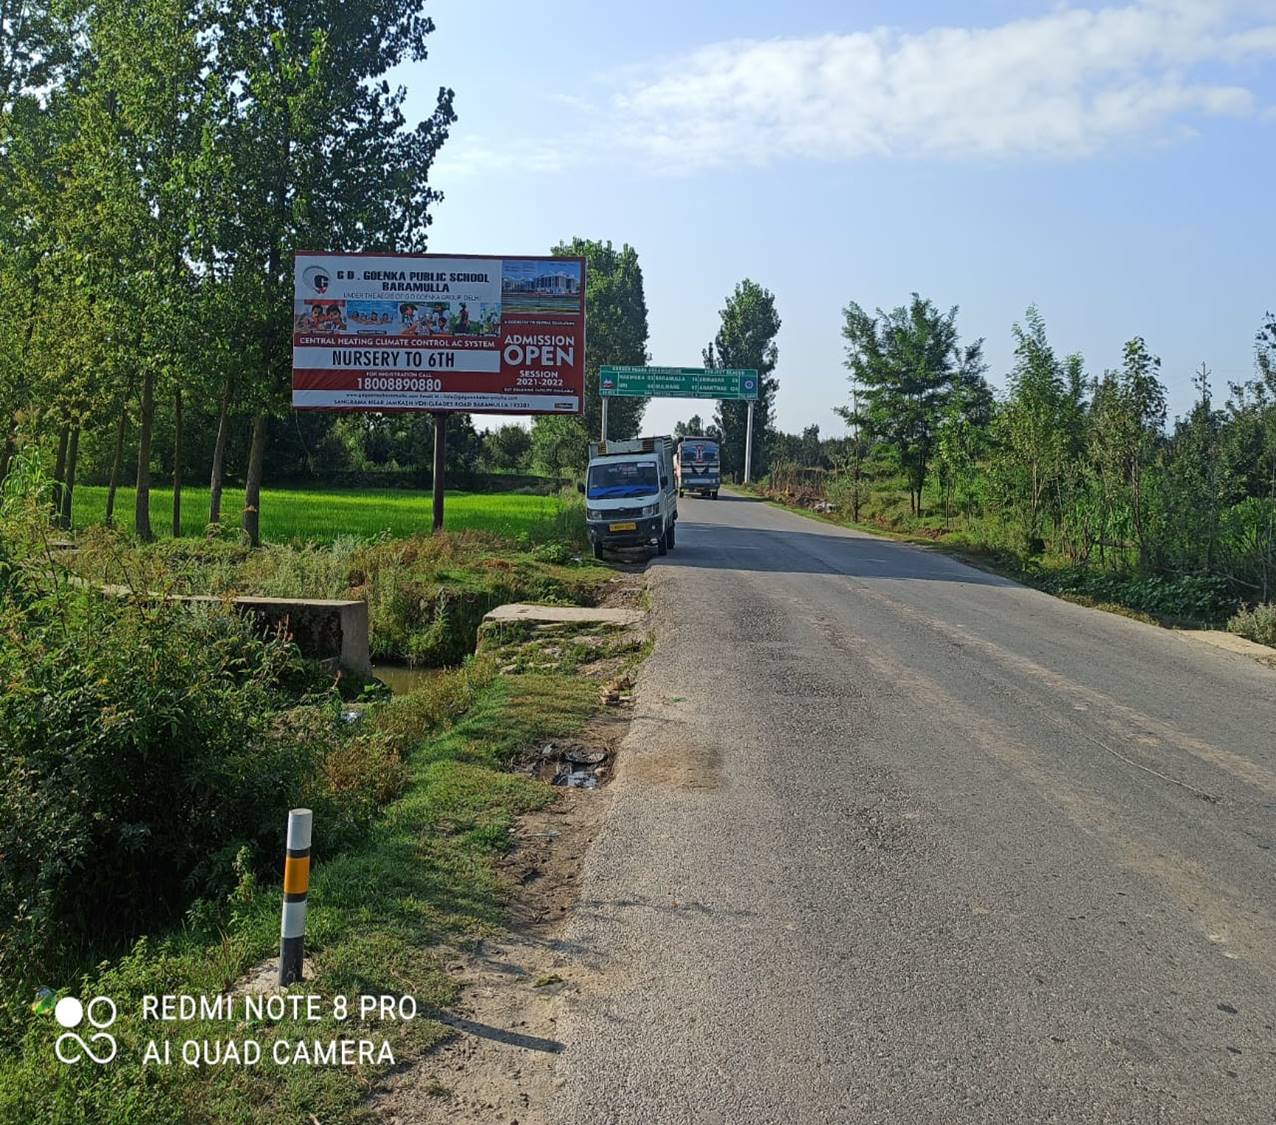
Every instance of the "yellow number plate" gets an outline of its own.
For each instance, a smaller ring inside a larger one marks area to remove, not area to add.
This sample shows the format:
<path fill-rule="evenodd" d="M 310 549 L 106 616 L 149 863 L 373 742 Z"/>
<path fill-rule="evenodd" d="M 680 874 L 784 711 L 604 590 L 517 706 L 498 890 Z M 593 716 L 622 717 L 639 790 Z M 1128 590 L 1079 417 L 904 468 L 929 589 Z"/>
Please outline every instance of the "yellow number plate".
<path fill-rule="evenodd" d="M 636 531 L 636 522 L 609 523 L 609 531 L 613 532 L 628 531 Z"/>

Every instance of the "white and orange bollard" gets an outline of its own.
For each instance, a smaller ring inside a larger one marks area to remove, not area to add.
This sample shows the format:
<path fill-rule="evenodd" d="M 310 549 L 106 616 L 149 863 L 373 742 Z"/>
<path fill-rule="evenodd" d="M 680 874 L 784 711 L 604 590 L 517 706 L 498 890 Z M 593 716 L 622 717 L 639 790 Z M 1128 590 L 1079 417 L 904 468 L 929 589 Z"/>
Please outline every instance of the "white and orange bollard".
<path fill-rule="evenodd" d="M 281 986 L 286 986 L 302 978 L 304 951 L 304 939 L 310 869 L 310 856 L 313 815 L 311 809 L 294 809 L 289 812 L 284 873 L 281 933 L 281 948 L 278 979 Z"/>

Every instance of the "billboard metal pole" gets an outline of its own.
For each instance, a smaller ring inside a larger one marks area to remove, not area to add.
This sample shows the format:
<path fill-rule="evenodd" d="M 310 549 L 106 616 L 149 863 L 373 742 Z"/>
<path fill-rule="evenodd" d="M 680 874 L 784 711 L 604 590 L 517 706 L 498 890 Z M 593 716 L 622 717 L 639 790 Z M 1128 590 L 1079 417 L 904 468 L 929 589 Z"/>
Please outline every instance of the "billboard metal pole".
<path fill-rule="evenodd" d="M 751 480 L 751 469 L 753 440 L 754 400 L 749 400 L 747 404 L 747 421 L 745 455 L 744 474 L 744 483 L 749 484 Z"/>
<path fill-rule="evenodd" d="M 601 399 L 601 441 L 605 443 L 607 439 L 608 429 L 608 397 L 604 396 Z"/>
<path fill-rule="evenodd" d="M 433 532 L 442 531 L 444 518 L 444 475 L 446 440 L 446 427 L 447 413 L 437 411 L 434 415 L 434 447 L 432 480 L 433 500 Z"/>

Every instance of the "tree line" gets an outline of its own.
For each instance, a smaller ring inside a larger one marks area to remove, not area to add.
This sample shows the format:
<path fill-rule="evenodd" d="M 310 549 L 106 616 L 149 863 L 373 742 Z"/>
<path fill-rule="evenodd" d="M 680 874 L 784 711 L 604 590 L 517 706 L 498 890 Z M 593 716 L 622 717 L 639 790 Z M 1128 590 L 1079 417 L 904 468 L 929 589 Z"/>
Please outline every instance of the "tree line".
<path fill-rule="evenodd" d="M 1276 315 L 1265 316 L 1255 336 L 1253 378 L 1229 383 L 1220 396 L 1205 364 L 1194 373 L 1195 401 L 1187 413 L 1170 423 L 1160 361 L 1140 336 L 1125 343 L 1120 367 L 1093 375 L 1079 354 L 1061 354 L 1050 344 L 1043 315 L 1034 307 L 1013 327 L 1014 361 L 1001 394 L 987 383 L 982 339 L 963 345 L 956 329 L 957 308 L 944 311 L 915 293 L 908 305 L 869 313 L 854 302 L 845 307 L 842 327 L 852 400 L 838 410 L 851 431 L 846 439 L 821 440 L 814 425 L 799 435 L 771 434 L 777 462 L 828 470 L 827 489 L 853 519 L 885 513 L 884 491 L 903 486 L 909 507 L 896 522 L 915 528 L 938 520 L 978 543 L 1014 551 L 1025 562 L 1050 556 L 1074 567 L 1221 581 L 1237 602 L 1268 603 L 1276 585 Z"/>
<path fill-rule="evenodd" d="M 336 0 L 103 0 L 5 7 L 0 18 L 0 335 L 0 395 L 6 419 L 0 463 L 2 473 L 19 445 L 32 441 L 51 445 L 62 516 L 67 521 L 80 465 L 98 466 L 114 489 L 130 477 L 136 485 L 135 529 L 150 538 L 149 491 L 157 455 L 171 468 L 175 528 L 188 461 L 199 460 L 209 473 L 211 524 L 221 520 L 221 490 L 231 461 L 241 465 L 245 489 L 243 526 L 255 543 L 266 449 L 288 432 L 293 251 L 329 245 L 368 250 L 423 251 L 438 193 L 429 184 L 429 170 L 455 119 L 452 90 L 439 88 L 428 117 L 409 124 L 404 113 L 405 90 L 385 77 L 397 65 L 424 60 L 432 24 L 415 0 L 373 0 L 353 6 Z M 295 444 L 317 443 L 322 434 L 296 421 Z"/>

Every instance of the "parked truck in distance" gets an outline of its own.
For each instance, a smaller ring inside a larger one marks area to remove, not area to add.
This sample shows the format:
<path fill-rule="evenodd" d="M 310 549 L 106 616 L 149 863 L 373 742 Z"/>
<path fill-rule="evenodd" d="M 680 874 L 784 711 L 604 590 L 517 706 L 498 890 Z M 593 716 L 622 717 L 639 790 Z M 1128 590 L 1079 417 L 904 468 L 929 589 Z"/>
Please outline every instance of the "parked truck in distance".
<path fill-rule="evenodd" d="M 586 480 L 579 486 L 586 499 L 587 530 L 595 558 L 601 558 L 605 548 L 654 547 L 660 556 L 674 548 L 677 508 L 673 440 L 666 435 L 632 440 L 590 443 Z"/>
<path fill-rule="evenodd" d="M 678 497 L 687 492 L 695 492 L 702 496 L 717 499 L 721 481 L 721 468 L 719 444 L 715 439 L 699 436 L 684 436 L 678 440 L 675 458 Z"/>

